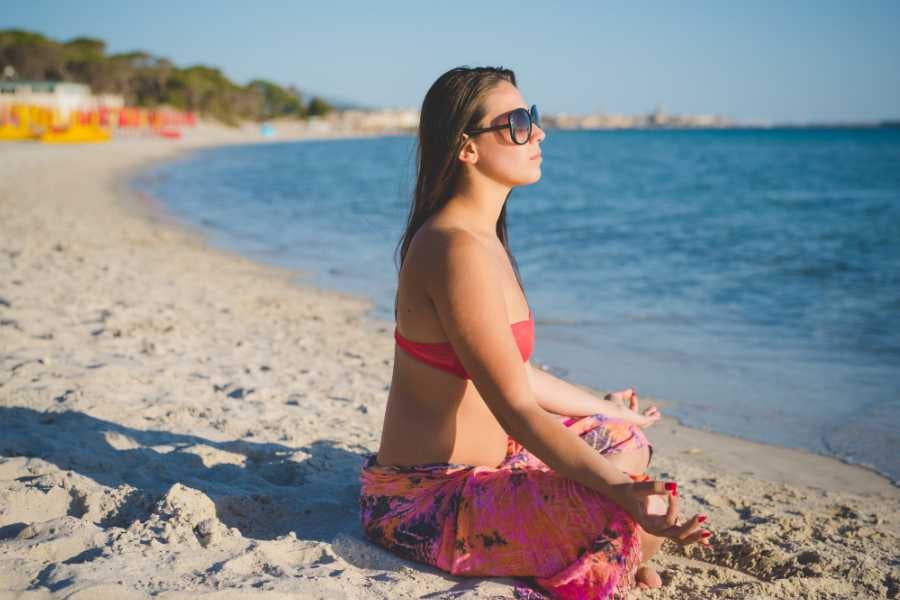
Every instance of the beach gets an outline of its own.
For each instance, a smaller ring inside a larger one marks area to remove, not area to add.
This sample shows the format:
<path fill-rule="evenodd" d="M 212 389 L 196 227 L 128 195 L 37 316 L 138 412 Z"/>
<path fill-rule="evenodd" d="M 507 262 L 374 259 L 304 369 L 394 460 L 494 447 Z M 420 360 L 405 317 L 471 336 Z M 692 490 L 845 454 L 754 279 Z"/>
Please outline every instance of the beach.
<path fill-rule="evenodd" d="M 364 455 L 376 451 L 393 362 L 392 323 L 370 317 L 368 299 L 310 286 L 302 272 L 258 264 L 237 254 L 212 247 L 200 233 L 168 216 L 158 201 L 130 190 L 127 179 L 154 161 L 170 159 L 193 148 L 260 141 L 254 129 L 232 130 L 207 125 L 178 141 L 136 138 L 89 146 L 3 145 L 0 149 L 0 523 L 0 598 L 117 598 L 480 598 L 513 597 L 514 579 L 460 578 L 395 557 L 363 540 L 358 524 L 357 473 Z M 893 598 L 900 594 L 900 491 L 881 475 L 830 458 L 691 429 L 666 418 L 647 432 L 655 447 L 651 476 L 678 481 L 684 513 L 706 512 L 713 535 L 710 548 L 666 546 L 654 561 L 665 587 L 634 596 L 645 598 Z M 315 135 L 297 130 L 292 139 Z"/>

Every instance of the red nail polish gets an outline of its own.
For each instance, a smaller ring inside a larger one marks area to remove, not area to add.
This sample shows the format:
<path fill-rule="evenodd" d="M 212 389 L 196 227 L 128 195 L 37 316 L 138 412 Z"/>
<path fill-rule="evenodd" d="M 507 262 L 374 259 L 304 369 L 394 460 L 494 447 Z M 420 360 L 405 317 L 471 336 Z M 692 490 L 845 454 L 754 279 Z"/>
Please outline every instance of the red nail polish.
<path fill-rule="evenodd" d="M 674 492 L 678 491 L 677 490 L 677 483 L 673 482 L 666 482 L 664 486 L 666 490 Z"/>
<path fill-rule="evenodd" d="M 699 523 L 703 523 L 707 518 L 707 515 L 701 515 L 699 516 L 698 517 L 698 521 Z"/>
<path fill-rule="evenodd" d="M 707 538 L 711 536 L 713 534 L 709 531 L 704 531 L 701 533 L 701 537 L 703 538 Z"/>

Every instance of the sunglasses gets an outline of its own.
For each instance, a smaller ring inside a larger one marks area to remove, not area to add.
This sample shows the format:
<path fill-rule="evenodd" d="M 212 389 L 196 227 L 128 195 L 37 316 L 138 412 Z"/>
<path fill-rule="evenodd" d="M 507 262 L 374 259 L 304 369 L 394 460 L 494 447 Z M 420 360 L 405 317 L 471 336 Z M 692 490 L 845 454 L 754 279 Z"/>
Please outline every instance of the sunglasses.
<path fill-rule="evenodd" d="M 531 137 L 533 124 L 537 124 L 540 128 L 540 122 L 538 110 L 536 105 L 532 105 L 530 109 L 518 108 L 508 113 L 506 124 L 483 128 L 477 128 L 464 131 L 471 136 L 486 132 L 504 129 L 508 128 L 510 132 L 510 137 L 515 144 L 522 145 L 526 144 Z"/>

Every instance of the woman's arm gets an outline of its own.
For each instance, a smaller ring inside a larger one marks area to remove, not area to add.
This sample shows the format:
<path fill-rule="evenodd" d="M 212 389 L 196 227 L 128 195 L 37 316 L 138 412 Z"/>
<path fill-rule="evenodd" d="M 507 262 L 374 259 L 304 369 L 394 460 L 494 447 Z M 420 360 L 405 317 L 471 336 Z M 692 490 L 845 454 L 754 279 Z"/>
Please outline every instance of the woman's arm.
<path fill-rule="evenodd" d="M 604 400 L 581 388 L 556 377 L 549 373 L 528 363 L 528 367 L 530 379 L 537 403 L 544 409 L 555 414 L 573 417 L 587 416 L 598 413 L 617 418 L 630 419 L 635 416 L 634 411 L 629 410 L 620 403 Z"/>
<path fill-rule="evenodd" d="M 433 302 L 447 338 L 485 403 L 505 431 L 546 464 L 564 476 L 615 497 L 616 491 L 631 483 L 630 478 L 590 447 L 575 433 L 537 404 L 528 373 L 529 364 L 523 361 L 508 322 L 505 300 L 494 258 L 477 238 L 465 232 L 430 231 L 418 240 L 420 260 L 416 268 Z"/>
<path fill-rule="evenodd" d="M 680 540 L 685 543 L 696 541 L 689 537 L 700 524 L 695 519 L 680 527 L 675 525 L 678 514 L 677 496 L 669 496 L 669 507 L 665 516 L 649 514 L 647 495 L 668 494 L 663 482 L 634 482 L 605 457 L 586 444 L 582 438 L 537 404 L 528 373 L 509 325 L 499 269 L 494 266 L 495 254 L 485 249 L 482 242 L 467 232 L 456 231 L 427 231 L 418 238 L 419 258 L 417 271 L 435 307 L 444 332 L 484 402 L 504 430 L 558 474 L 604 494 L 624 508 L 649 533 Z"/>
<path fill-rule="evenodd" d="M 629 421 L 641 427 L 646 427 L 658 421 L 661 416 L 656 408 L 650 408 L 638 414 L 636 400 L 631 409 L 618 402 L 602 399 L 587 390 L 558 378 L 547 372 L 528 363 L 529 378 L 537 403 L 545 410 L 560 415 L 572 417 L 580 417 L 595 414 L 600 414 Z"/>

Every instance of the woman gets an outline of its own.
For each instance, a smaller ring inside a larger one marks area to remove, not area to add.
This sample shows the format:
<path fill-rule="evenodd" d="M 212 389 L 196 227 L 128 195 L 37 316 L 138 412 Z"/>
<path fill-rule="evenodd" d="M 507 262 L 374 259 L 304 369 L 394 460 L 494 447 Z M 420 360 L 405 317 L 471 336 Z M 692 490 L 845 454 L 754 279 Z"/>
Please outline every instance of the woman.
<path fill-rule="evenodd" d="M 644 474 L 652 451 L 640 428 L 660 418 L 655 408 L 638 415 L 633 389 L 612 396 L 632 403 L 631 409 L 600 399 L 529 364 L 535 322 L 507 242 L 506 203 L 513 188 L 539 181 L 543 138 L 536 107 L 526 109 L 512 70 L 462 67 L 445 72 L 428 90 L 420 114 L 417 182 L 407 228 L 400 247 L 400 268 L 395 310 L 397 348 L 379 452 L 368 457 L 361 472 L 360 516 L 366 537 L 396 553 L 458 575 L 531 577 L 536 585 L 555 597 L 601 598 L 623 594 L 635 584 L 659 586 L 659 576 L 641 561 L 647 561 L 666 537 L 681 544 L 708 543 L 700 514 L 680 524 L 675 484 L 652 481 Z"/>

